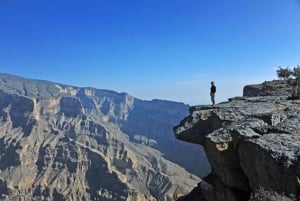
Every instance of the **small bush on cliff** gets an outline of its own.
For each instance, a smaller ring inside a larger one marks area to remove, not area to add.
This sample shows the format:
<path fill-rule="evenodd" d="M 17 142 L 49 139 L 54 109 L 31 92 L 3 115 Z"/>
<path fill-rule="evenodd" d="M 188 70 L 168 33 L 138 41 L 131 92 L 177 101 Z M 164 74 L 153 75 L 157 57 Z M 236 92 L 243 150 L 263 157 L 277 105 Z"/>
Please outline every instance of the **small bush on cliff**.
<path fill-rule="evenodd" d="M 281 195 L 277 193 L 278 192 L 263 190 L 265 189 L 261 188 L 260 189 L 252 194 L 249 201 L 295 201 L 297 200 L 294 196 L 290 195 L 292 196 Z"/>
<path fill-rule="evenodd" d="M 289 85 L 292 86 L 293 90 L 292 94 L 291 99 L 300 99 L 300 67 L 298 64 L 297 66 L 292 69 L 294 70 L 289 69 L 288 67 L 284 68 L 280 67 L 279 68 L 277 71 L 277 74 L 278 78 L 286 80 Z"/>
<path fill-rule="evenodd" d="M 288 68 L 283 68 L 280 66 L 279 65 L 277 72 L 277 74 L 278 78 L 286 80 L 290 78 L 292 74 L 292 71 L 287 67 Z"/>

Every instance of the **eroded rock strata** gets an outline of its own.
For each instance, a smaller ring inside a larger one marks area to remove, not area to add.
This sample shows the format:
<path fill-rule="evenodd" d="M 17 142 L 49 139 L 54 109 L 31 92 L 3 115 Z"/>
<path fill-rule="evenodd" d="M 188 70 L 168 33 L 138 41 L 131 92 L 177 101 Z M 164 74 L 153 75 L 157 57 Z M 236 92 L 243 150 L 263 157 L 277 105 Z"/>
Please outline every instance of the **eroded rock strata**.
<path fill-rule="evenodd" d="M 160 145 L 170 137 L 162 135 L 174 122 L 174 117 L 182 115 L 187 105 L 163 101 L 150 102 L 143 105 L 143 101 L 136 99 L 125 93 L 118 93 L 106 90 L 99 90 L 91 88 L 80 88 L 49 82 L 25 79 L 5 74 L 0 74 L 0 200 L 7 201 L 17 200 L 70 201 L 110 200 L 145 201 L 171 201 L 186 193 L 199 182 L 199 178 L 176 164 L 166 159 L 163 153 L 153 148 Z M 140 107 L 150 107 L 149 110 L 161 108 L 161 114 L 154 118 L 154 113 L 140 114 L 141 121 L 136 121 L 137 117 L 132 114 L 141 111 Z M 154 131 L 144 132 L 147 128 L 144 124 L 152 122 Z M 163 141 L 153 135 L 155 131 L 165 140 Z M 134 125 L 141 129 L 134 130 Z M 167 124 L 160 123 L 167 120 Z M 126 129 L 129 133 L 124 133 Z"/>

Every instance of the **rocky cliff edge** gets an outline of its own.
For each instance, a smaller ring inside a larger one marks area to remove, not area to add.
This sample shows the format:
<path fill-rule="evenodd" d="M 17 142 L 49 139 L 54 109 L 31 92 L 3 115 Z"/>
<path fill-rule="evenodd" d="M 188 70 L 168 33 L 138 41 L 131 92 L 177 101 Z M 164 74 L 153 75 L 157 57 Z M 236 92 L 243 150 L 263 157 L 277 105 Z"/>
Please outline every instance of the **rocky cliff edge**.
<path fill-rule="evenodd" d="M 250 194 L 261 187 L 265 189 L 287 194 L 292 194 L 298 197 L 300 193 L 300 121 L 300 100 L 287 100 L 287 93 L 278 96 L 278 91 L 281 90 L 288 92 L 278 80 L 273 82 L 266 82 L 261 85 L 247 86 L 244 89 L 244 96 L 232 98 L 226 102 L 218 104 L 216 107 L 206 106 L 195 106 L 190 108 L 190 115 L 181 121 L 179 125 L 174 128 L 174 132 L 177 139 L 202 145 L 204 148 L 212 169 L 211 173 L 203 179 L 191 193 L 181 200 L 197 201 L 201 200 L 212 201 L 244 201 L 249 200 Z"/>

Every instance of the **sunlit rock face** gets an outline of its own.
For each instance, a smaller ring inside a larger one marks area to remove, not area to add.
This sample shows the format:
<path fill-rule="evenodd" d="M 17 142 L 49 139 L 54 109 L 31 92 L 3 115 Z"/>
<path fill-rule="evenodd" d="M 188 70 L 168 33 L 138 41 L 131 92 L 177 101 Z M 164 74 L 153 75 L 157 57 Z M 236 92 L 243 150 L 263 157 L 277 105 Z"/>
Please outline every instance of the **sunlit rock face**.
<path fill-rule="evenodd" d="M 231 98 L 227 102 L 219 103 L 216 107 L 204 106 L 195 106 L 190 108 L 190 114 L 180 122 L 180 124 L 174 128 L 175 137 L 181 140 L 198 144 L 203 146 L 207 155 L 212 170 L 208 176 L 204 177 L 202 182 L 197 185 L 191 193 L 180 200 L 185 200 L 230 201 L 244 201 L 249 200 L 250 193 L 262 187 L 262 188 L 271 190 L 288 195 L 292 194 L 298 197 L 300 190 L 299 173 L 300 143 L 300 100 L 287 100 L 288 93 L 279 94 L 283 90 L 284 82 L 280 81 L 273 82 L 267 82 L 268 88 L 260 87 L 266 84 L 246 86 L 243 93 L 248 96 Z M 254 92 L 253 88 L 259 87 L 260 91 Z"/>
<path fill-rule="evenodd" d="M 151 200 L 172 201 L 186 193 L 201 180 L 192 173 L 203 174 L 209 170 L 203 151 L 199 148 L 175 140 L 172 133 L 172 126 L 187 114 L 188 106 L 184 104 L 161 100 L 143 101 L 135 98 L 125 93 L 118 93 L 107 90 L 100 90 L 92 88 L 82 88 L 43 81 L 31 80 L 0 73 L 0 200 L 59 200 L 82 201 L 97 200 L 138 201 Z M 186 150 L 191 153 L 189 157 L 184 157 L 185 153 L 181 150 Z M 204 158 L 199 162 L 193 162 L 195 157 L 200 157 Z M 198 170 L 200 165 L 204 166 Z"/>

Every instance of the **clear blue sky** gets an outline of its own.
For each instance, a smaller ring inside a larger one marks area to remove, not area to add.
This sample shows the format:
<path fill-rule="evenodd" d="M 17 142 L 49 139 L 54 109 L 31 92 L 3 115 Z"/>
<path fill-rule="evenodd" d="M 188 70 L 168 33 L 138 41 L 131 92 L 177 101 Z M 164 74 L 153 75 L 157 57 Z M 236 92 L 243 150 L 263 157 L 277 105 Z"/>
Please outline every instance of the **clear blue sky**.
<path fill-rule="evenodd" d="M 0 0 L 0 72 L 14 74 L 29 78 L 48 80 L 83 87 L 87 86 L 103 89 L 109 89 L 121 92 L 127 92 L 135 97 L 148 100 L 155 98 L 178 101 L 190 104 L 209 103 L 209 93 L 210 81 L 215 80 L 217 87 L 217 102 L 223 101 L 230 97 L 242 95 L 242 89 L 245 84 L 258 83 L 276 78 L 276 70 L 279 65 L 293 67 L 300 63 L 300 0 L 294 0 L 109 0 Z"/>

